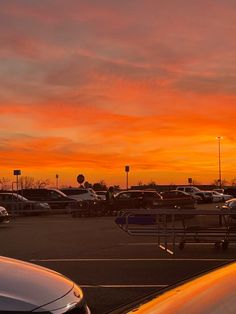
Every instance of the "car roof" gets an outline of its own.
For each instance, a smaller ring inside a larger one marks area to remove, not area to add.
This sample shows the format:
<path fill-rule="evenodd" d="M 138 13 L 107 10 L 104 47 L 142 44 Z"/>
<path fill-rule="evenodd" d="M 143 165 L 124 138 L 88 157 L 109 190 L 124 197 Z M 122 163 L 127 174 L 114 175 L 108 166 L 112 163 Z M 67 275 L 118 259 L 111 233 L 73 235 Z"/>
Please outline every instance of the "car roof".
<path fill-rule="evenodd" d="M 125 190 L 118 193 L 127 193 L 128 192 L 135 193 L 133 192 L 138 193 L 136 192 L 141 193 L 147 192 L 154 193 L 152 192 L 157 193 L 159 193 L 155 190 Z"/>
<path fill-rule="evenodd" d="M 71 187 L 67 188 L 61 188 L 60 191 L 64 191 L 77 190 L 85 191 L 89 191 L 89 190 L 85 188 L 74 187 Z"/>
<path fill-rule="evenodd" d="M 20 195 L 20 196 L 22 195 L 18 193 L 17 195 L 17 193 L 7 192 L 1 192 L 0 195 L 11 195 L 16 196 Z"/>

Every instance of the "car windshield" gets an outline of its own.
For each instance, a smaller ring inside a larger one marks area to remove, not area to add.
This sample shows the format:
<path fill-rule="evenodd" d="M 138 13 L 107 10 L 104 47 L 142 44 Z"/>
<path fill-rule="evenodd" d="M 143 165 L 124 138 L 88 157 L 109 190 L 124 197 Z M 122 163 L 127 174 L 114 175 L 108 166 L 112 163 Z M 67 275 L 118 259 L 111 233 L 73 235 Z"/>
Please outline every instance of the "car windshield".
<path fill-rule="evenodd" d="M 4 272 L 0 262 L 0 313 L 23 313 L 27 312 L 50 313 L 64 312 L 70 314 L 77 312 L 101 314 L 110 313 L 121 306 L 147 295 L 155 295 L 186 279 L 236 259 L 236 208 L 235 204 L 236 192 L 236 124 L 234 120 L 236 111 L 236 0 L 27 0 L 1 0 L 0 6 L 0 207 L 6 208 L 0 214 L 1 255 L 8 258 L 8 272 Z M 19 271 L 10 272 L 11 258 L 31 263 L 30 274 L 20 272 L 23 283 L 18 278 Z M 197 308 L 185 308 L 184 314 L 197 312 L 203 300 L 193 301 L 190 293 L 188 298 Z M 40 266 L 51 269 L 50 276 L 40 277 Z M 206 302 L 218 302 L 221 313 L 217 290 L 214 297 Z"/>
<path fill-rule="evenodd" d="M 14 194 L 17 199 L 21 201 L 25 201 L 24 202 L 28 201 L 28 199 L 24 197 L 19 194 Z"/>

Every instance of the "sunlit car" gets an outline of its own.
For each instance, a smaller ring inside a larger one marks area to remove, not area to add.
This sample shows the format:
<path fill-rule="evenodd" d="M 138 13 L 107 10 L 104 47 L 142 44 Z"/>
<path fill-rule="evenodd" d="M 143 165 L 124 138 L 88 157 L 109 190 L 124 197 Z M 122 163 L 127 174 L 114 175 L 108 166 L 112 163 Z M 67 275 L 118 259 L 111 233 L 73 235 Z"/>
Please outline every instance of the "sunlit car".
<path fill-rule="evenodd" d="M 231 208 L 235 208 L 236 210 L 236 198 L 232 198 L 232 199 L 226 201 L 225 204 L 226 206 L 230 206 Z"/>
<path fill-rule="evenodd" d="M 232 198 L 234 199 L 231 199 L 225 202 L 223 206 L 222 207 L 223 211 L 225 209 L 232 211 L 232 213 L 235 213 L 235 215 L 230 216 L 235 219 L 236 219 L 236 198 Z"/>
<path fill-rule="evenodd" d="M 86 304 L 84 299 L 82 290 L 72 281 L 60 274 L 49 269 L 32 264 L 17 260 L 4 257 L 0 257 L 0 289 L 1 293 L 0 298 L 0 313 L 26 313 L 30 312 L 37 313 L 47 313 L 56 314 L 69 313 L 89 314 L 90 310 Z"/>
<path fill-rule="evenodd" d="M 208 191 L 204 191 L 199 189 L 199 188 L 192 186 L 177 186 L 176 189 L 177 190 L 185 192 L 192 195 L 200 196 L 201 198 L 201 202 L 206 203 L 211 203 L 213 201 L 212 197 L 212 193 Z"/>
<path fill-rule="evenodd" d="M 0 223 L 8 223 L 10 219 L 10 217 L 5 207 L 1 206 L 0 207 Z"/>
<path fill-rule="evenodd" d="M 218 192 L 214 190 L 212 191 L 213 195 L 213 200 L 214 202 L 216 198 L 216 200 L 219 199 L 221 201 L 226 201 L 232 199 L 233 197 L 234 196 Z"/>
<path fill-rule="evenodd" d="M 14 213 L 20 213 L 18 214 L 33 212 L 49 212 L 50 210 L 50 206 L 45 202 L 35 201 L 31 201 L 20 195 L 16 193 L 12 193 L 2 192 L 0 194 L 0 205 L 5 207 L 9 212 Z"/>
<path fill-rule="evenodd" d="M 112 312 L 112 314 L 122 314 L 126 313 L 131 314 L 131 313 L 140 314 L 173 314 L 171 313 L 185 314 L 189 313 L 194 314 L 202 314 L 209 313 L 213 314 L 226 313 L 236 313 L 236 300 L 235 296 L 236 286 L 236 263 L 232 263 L 232 264 L 225 266 L 203 275 L 197 277 L 180 285 L 176 285 L 170 289 L 170 288 L 155 296 L 154 295 L 144 298 L 141 300 L 133 303 L 133 305 L 127 306 Z"/>
<path fill-rule="evenodd" d="M 219 193 L 215 191 L 206 191 L 212 195 L 212 201 L 215 202 L 223 202 L 224 200 L 223 196 Z"/>

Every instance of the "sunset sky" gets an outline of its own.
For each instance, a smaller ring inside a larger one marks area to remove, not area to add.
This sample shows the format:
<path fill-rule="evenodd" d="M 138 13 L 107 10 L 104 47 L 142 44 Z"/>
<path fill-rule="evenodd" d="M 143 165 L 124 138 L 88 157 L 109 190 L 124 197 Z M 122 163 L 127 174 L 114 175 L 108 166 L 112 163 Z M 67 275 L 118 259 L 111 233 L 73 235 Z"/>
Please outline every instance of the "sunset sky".
<path fill-rule="evenodd" d="M 222 177 L 230 183 L 236 175 L 236 22 L 236 0 L 230 0 L 42 0 L 0 0 L 0 177 L 12 177 L 12 169 L 21 169 L 23 175 L 49 179 L 55 183 L 55 175 L 59 174 L 61 184 L 76 185 L 76 176 L 82 172 L 89 182 L 97 182 L 103 179 L 108 184 L 125 185 L 124 165 L 130 165 L 130 184 L 145 183 L 152 181 L 161 184 L 186 184 L 188 176 L 200 183 L 211 183 L 218 178 L 218 145 L 216 136 L 222 136 Z"/>

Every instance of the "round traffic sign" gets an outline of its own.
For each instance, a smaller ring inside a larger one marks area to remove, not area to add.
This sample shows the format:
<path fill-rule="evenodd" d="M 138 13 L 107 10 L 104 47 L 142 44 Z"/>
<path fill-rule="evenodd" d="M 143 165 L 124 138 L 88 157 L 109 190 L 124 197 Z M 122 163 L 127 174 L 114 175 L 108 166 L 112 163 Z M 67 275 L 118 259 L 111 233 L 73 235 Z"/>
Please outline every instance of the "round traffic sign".
<path fill-rule="evenodd" d="M 81 184 L 84 182 L 85 178 L 83 174 L 79 174 L 77 177 L 77 181 L 80 185 Z"/>

